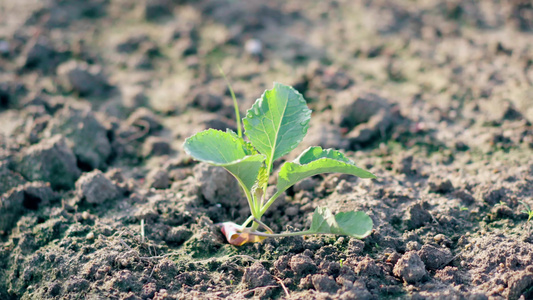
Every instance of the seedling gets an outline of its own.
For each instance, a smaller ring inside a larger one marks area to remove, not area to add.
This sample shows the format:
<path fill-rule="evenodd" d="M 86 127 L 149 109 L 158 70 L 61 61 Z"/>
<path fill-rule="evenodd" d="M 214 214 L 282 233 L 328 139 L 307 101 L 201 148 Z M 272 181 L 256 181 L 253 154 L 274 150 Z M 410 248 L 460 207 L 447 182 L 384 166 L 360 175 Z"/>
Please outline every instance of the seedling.
<path fill-rule="evenodd" d="M 274 161 L 294 150 L 306 135 L 311 113 L 302 95 L 290 86 L 274 83 L 273 89 L 265 91 L 262 95 L 248 111 L 243 121 L 245 133 L 248 140 L 244 140 L 239 126 L 238 134 L 228 129 L 226 132 L 209 129 L 196 134 L 185 141 L 184 150 L 196 160 L 223 167 L 235 177 L 248 200 L 251 216 L 241 225 L 231 222 L 220 223 L 221 229 L 230 244 L 241 246 L 246 243 L 259 242 L 268 237 L 280 237 L 300 235 L 323 234 L 345 235 L 357 238 L 363 238 L 370 234 L 373 224 L 371 218 L 363 212 L 356 211 L 342 212 L 335 215 L 326 207 L 318 207 L 314 212 L 310 229 L 305 231 L 276 234 L 260 219 L 279 196 L 297 182 L 308 177 L 323 173 L 345 173 L 364 178 L 376 178 L 373 174 L 356 166 L 354 162 L 337 150 L 318 147 L 310 147 L 302 153 L 293 161 L 284 163 L 279 170 L 277 178 L 276 191 L 272 196 L 267 197 L 268 180 L 273 170 Z M 260 227 L 267 232 L 257 231 Z"/>
<path fill-rule="evenodd" d="M 522 211 L 522 212 L 528 214 L 528 217 L 527 222 L 530 222 L 531 219 L 533 219 L 533 211 L 528 204 L 522 201 L 518 201 L 527 209 L 523 210 Z"/>

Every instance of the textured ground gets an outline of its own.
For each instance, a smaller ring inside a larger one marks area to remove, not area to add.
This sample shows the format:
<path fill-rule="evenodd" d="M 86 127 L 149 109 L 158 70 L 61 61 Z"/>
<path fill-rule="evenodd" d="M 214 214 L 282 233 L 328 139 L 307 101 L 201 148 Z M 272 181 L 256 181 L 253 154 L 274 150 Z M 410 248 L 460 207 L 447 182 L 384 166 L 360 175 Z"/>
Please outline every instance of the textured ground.
<path fill-rule="evenodd" d="M 533 297 L 533 222 L 523 210 L 533 205 L 533 7 L 530 1 L 381 0 L 367 1 L 109 0 L 21 0 L 0 2 L 0 299 L 271 299 L 529 299 Z M 342 149 L 349 157 L 378 176 L 376 180 L 361 180 L 345 175 L 322 175 L 300 182 L 278 201 L 263 220 L 276 231 L 306 229 L 315 206 L 327 206 L 335 212 L 353 209 L 366 211 L 373 218 L 375 231 L 365 240 L 326 236 L 267 239 L 261 244 L 229 246 L 213 224 L 224 221 L 244 221 L 250 213 L 234 179 L 223 170 L 194 162 L 180 148 L 185 138 L 205 128 L 236 128 L 232 102 L 217 63 L 228 73 L 243 112 L 275 81 L 292 85 L 302 93 L 313 111 L 309 132 L 299 150 L 312 145 Z"/>

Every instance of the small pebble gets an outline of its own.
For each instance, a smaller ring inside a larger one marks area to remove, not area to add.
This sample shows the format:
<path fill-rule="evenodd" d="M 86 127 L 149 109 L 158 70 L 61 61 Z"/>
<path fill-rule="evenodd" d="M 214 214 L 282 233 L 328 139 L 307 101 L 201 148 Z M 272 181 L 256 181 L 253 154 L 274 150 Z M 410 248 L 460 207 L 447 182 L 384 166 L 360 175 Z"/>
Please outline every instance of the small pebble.
<path fill-rule="evenodd" d="M 261 54 L 263 46 L 261 41 L 257 39 L 248 39 L 245 44 L 245 51 L 253 55 L 257 55 Z"/>

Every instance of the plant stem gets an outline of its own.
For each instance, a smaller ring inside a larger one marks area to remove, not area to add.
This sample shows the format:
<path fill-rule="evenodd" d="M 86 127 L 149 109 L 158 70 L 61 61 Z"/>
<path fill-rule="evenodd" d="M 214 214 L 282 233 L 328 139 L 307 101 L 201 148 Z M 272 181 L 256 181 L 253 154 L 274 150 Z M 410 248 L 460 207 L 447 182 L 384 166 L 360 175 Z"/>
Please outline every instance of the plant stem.
<path fill-rule="evenodd" d="M 242 128 L 241 123 L 240 114 L 236 97 L 230 83 L 220 65 L 217 65 L 218 68 L 224 79 L 225 80 L 233 100 L 234 107 L 235 111 L 237 126 L 238 132 L 238 136 L 242 138 Z"/>
<path fill-rule="evenodd" d="M 243 228 L 247 227 L 250 222 L 254 220 L 254 216 L 252 215 L 241 225 Z"/>
<path fill-rule="evenodd" d="M 317 233 L 309 230 L 305 230 L 307 231 L 293 232 L 285 233 L 273 234 L 261 232 L 257 232 L 255 231 L 249 233 L 251 234 L 259 236 L 268 237 L 280 237 L 299 236 L 304 235 L 319 234 Z"/>
<path fill-rule="evenodd" d="M 272 204 L 285 190 L 278 190 L 267 202 L 259 211 L 258 214 L 260 218 L 268 209 Z"/>
<path fill-rule="evenodd" d="M 258 229 L 260 225 L 260 224 L 254 221 L 252 224 L 251 229 L 252 230 L 254 231 Z"/>

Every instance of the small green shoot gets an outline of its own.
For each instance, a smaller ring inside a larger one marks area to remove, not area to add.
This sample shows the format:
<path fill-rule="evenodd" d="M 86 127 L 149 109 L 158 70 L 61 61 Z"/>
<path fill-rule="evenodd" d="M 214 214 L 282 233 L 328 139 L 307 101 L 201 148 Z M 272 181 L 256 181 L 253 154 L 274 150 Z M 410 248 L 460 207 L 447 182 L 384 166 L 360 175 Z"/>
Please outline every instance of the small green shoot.
<path fill-rule="evenodd" d="M 341 258 L 339 262 L 340 268 L 342 268 L 343 267 L 344 259 Z"/>
<path fill-rule="evenodd" d="M 527 209 L 520 211 L 529 215 L 528 216 L 527 222 L 530 222 L 531 219 L 533 219 L 533 211 L 528 204 L 522 201 L 518 201 Z"/>
<path fill-rule="evenodd" d="M 232 98 L 235 111 L 235 113 L 237 125 L 238 136 L 242 138 L 242 128 L 241 124 L 240 113 L 237 100 L 235 94 L 229 81 L 223 70 L 220 66 L 221 65 L 217 65 L 219 71 L 223 77 L 226 82 L 228 88 L 230 92 Z"/>
<path fill-rule="evenodd" d="M 296 183 L 308 177 L 323 173 L 343 173 L 365 178 L 377 178 L 371 173 L 358 167 L 342 153 L 336 150 L 317 147 L 310 147 L 302 153 L 293 161 L 284 163 L 279 170 L 277 178 L 276 191 L 273 196 L 267 197 L 268 182 L 273 170 L 274 161 L 294 150 L 306 135 L 311 113 L 302 95 L 293 88 L 279 83 L 274 83 L 273 89 L 267 90 L 263 94 L 248 111 L 243 123 L 247 140 L 230 130 L 224 131 L 209 129 L 196 134 L 185 141 L 184 150 L 196 160 L 223 167 L 235 177 L 248 200 L 251 216 L 241 225 L 231 222 L 219 224 L 229 243 L 238 246 L 248 243 L 259 242 L 268 237 L 282 237 L 299 235 L 326 234 L 346 235 L 357 238 L 364 238 L 370 234 L 373 224 L 371 218 L 363 212 L 352 211 L 339 213 L 334 216 L 327 207 L 318 207 L 314 212 L 310 229 L 304 231 L 277 234 L 261 221 L 262 216 L 280 195 Z M 237 117 L 239 110 L 235 104 Z M 257 231 L 260 227 L 266 231 Z"/>
<path fill-rule="evenodd" d="M 495 204 L 495 206 L 505 206 L 508 204 L 506 202 L 502 201 L 498 202 L 500 203 Z"/>

